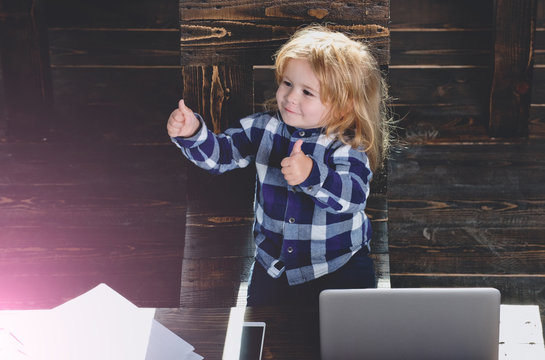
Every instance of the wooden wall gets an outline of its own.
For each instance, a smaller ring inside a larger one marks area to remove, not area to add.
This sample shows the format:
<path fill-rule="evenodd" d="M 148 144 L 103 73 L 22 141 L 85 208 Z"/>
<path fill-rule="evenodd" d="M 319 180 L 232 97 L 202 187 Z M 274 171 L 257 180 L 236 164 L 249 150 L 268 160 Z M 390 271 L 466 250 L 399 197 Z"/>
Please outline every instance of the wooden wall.
<path fill-rule="evenodd" d="M 181 92 L 179 50 L 178 4 L 174 1 L 151 2 L 146 0 L 109 2 L 101 0 L 91 3 L 80 1 L 50 0 L 45 3 L 56 106 L 62 115 L 73 113 L 80 103 L 87 107 L 92 121 L 56 120 L 60 132 L 83 127 L 91 137 L 119 137 L 112 133 L 101 133 L 105 125 L 117 124 L 132 140 L 139 141 L 165 139 L 159 128 L 138 117 L 128 126 L 112 114 L 127 114 L 128 108 L 154 104 L 158 110 L 160 104 L 173 104 Z M 491 78 L 492 24 L 492 0 L 469 1 L 391 0 L 391 49 L 390 82 L 396 112 L 401 119 L 401 132 L 412 142 L 441 141 L 466 141 L 486 139 L 486 124 L 488 113 L 488 96 Z M 532 93 L 530 137 L 543 137 L 545 98 L 544 81 L 545 17 L 543 0 L 539 0 L 536 28 L 534 79 Z M 138 97 L 144 99 L 134 103 L 127 103 L 128 99 Z M 106 87 L 113 90 L 114 97 L 101 90 Z M 107 109 L 104 116 L 94 116 Z"/>
<path fill-rule="evenodd" d="M 536 33 L 535 36 L 534 61 L 534 78 L 532 92 L 532 101 L 530 111 L 530 137 L 534 139 L 541 139 L 545 138 L 545 1 L 541 0 L 538 0 L 537 7 Z"/>
<path fill-rule="evenodd" d="M 177 100 L 181 95 L 181 76 L 178 43 L 179 39 L 178 14 L 178 5 L 176 1 L 123 0 L 119 1 L 92 1 L 48 0 L 46 8 L 55 105 L 59 115 L 55 122 L 54 130 L 66 134 L 80 133 L 93 138 L 115 142 L 155 143 L 169 141 L 165 135 L 163 123 L 167 112 L 177 104 Z"/>
<path fill-rule="evenodd" d="M 410 252 L 405 241 L 412 240 L 415 244 L 433 234 L 460 235 L 461 227 L 475 226 L 475 218 L 482 219 L 480 226 L 491 228 L 490 233 L 510 239 L 513 232 L 507 228 L 512 224 L 523 224 L 517 228 L 540 243 L 543 198 L 539 192 L 543 165 L 537 156 L 542 148 L 528 148 L 523 145 L 493 146 L 484 151 L 481 146 L 461 147 L 465 143 L 490 143 L 487 132 L 489 94 L 492 75 L 492 16 L 493 0 L 391 0 L 391 49 L 389 77 L 394 108 L 400 120 L 400 134 L 412 145 L 392 160 L 391 179 L 389 186 L 390 237 L 400 257 L 394 259 L 393 268 L 398 275 L 408 270 L 398 267 Z M 182 75 L 180 63 L 180 37 L 178 0 L 119 0 L 115 1 L 47 0 L 45 7 L 56 114 L 51 120 L 50 141 L 89 143 L 91 147 L 105 144 L 137 146 L 138 152 L 153 147 L 154 156 L 165 160 L 161 176 L 168 177 L 168 168 L 180 165 L 180 159 L 169 143 L 164 128 L 166 117 L 182 94 Z M 543 140 L 545 132 L 545 0 L 538 0 L 534 75 L 529 135 L 532 140 Z M 186 244 L 188 271 L 183 281 L 190 287 L 214 286 L 210 283 L 197 285 L 199 270 L 203 265 L 195 244 Z M 188 233 L 205 235 L 210 228 L 217 225 L 198 208 L 188 218 Z M 255 75 L 257 103 L 273 95 L 270 69 L 257 69 Z M 232 226 L 220 223 L 234 237 L 244 234 L 249 223 L 247 209 L 236 214 Z M 239 243 L 237 248 L 209 247 L 212 254 L 225 256 L 225 266 L 247 267 L 247 260 L 243 264 L 227 259 L 245 245 Z M 499 176 L 498 167 L 507 169 L 507 180 L 521 182 L 521 174 L 534 179 L 515 189 L 493 181 Z M 501 232 L 495 222 L 504 212 L 501 199 L 515 204 L 524 211 L 502 219 Z M 5 142 L 5 122 L 0 91 L 0 139 Z M 174 177 L 183 183 L 187 164 L 182 162 Z M 174 196 L 184 213 L 186 188 Z M 435 221 L 441 224 L 436 232 L 425 233 Z M 533 261 L 533 276 L 544 271 Z M 215 286 L 222 283 L 222 278 L 210 277 Z M 475 245 L 466 238 L 462 237 L 470 250 Z M 472 160 L 472 153 L 479 153 L 483 157 Z M 110 155 L 106 152 L 96 159 L 105 159 Z M 122 187 L 119 173 L 114 181 Z M 505 158 L 493 155 L 512 152 Z M 480 266 L 476 271 L 488 271 L 485 265 Z M 167 194 L 161 194 L 157 199 L 166 200 Z M 536 278 L 530 277 L 523 280 L 532 283 Z M 425 260 L 435 264 L 438 258 Z M 37 162 L 31 158 L 28 167 Z M 487 209 L 498 211 L 482 214 Z M 244 256 L 251 258 L 251 249 Z M 441 166 L 446 161 L 451 167 Z M 459 260 L 448 258 L 451 263 Z M 466 191 L 454 192 L 454 188 Z M 404 282 L 415 285 L 419 282 Z"/>
<path fill-rule="evenodd" d="M 545 1 L 538 0 L 530 120 L 528 138 L 495 139 L 488 136 L 489 98 L 493 67 L 493 0 L 471 1 L 391 0 L 392 49 L 390 73 L 391 92 L 396 98 L 394 108 L 402 119 L 400 132 L 406 141 L 406 146 L 393 154 L 389 175 L 388 193 L 390 266 L 392 287 L 449 286 L 494 286 L 502 291 L 502 302 L 539 304 L 544 315 L 545 297 L 544 237 L 545 191 L 542 185 L 545 178 L 544 138 L 545 66 Z"/>
<path fill-rule="evenodd" d="M 413 143 L 439 141 L 453 142 L 486 139 L 486 125 L 488 113 L 488 99 L 491 82 L 492 18 L 492 0 L 471 1 L 393 0 L 391 4 L 391 31 L 392 45 L 390 75 L 391 93 L 395 100 L 393 104 L 397 116 L 403 119 L 400 124 L 402 128 L 401 133 L 409 141 Z"/>
<path fill-rule="evenodd" d="M 181 71 L 179 63 L 178 5 L 176 1 L 84 1 L 46 0 L 43 17 L 47 23 L 55 113 L 50 118 L 43 113 L 33 119 L 37 122 L 48 121 L 49 129 L 38 139 L 30 140 L 16 136 L 6 138 L 6 113 L 0 112 L 4 125 L 0 133 L 0 253 L 0 308 L 53 307 L 85 291 L 101 282 L 105 282 L 140 306 L 177 307 L 179 303 L 186 214 L 185 163 L 170 142 L 165 130 L 166 118 L 181 94 Z M 21 12 L 12 16 L 24 18 Z"/>

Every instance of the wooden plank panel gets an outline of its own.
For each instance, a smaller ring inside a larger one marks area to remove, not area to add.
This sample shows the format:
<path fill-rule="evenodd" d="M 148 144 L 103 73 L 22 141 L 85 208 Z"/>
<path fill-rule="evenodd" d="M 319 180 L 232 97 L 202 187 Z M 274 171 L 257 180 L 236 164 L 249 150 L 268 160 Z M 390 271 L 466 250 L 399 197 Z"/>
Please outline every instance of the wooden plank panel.
<path fill-rule="evenodd" d="M 426 67 L 414 69 L 409 69 L 401 67 L 391 66 L 389 70 L 389 78 L 391 96 L 395 99 L 400 99 L 394 103 L 401 103 L 414 105 L 418 104 L 437 105 L 445 104 L 454 105 L 462 104 L 467 105 L 479 105 L 486 102 L 490 81 L 489 69 L 472 67 Z"/>
<path fill-rule="evenodd" d="M 46 135 L 51 115 L 52 103 L 51 75 L 49 69 L 48 43 L 43 12 L 43 1 L 0 0 L 0 53 L 2 58 L 1 69 L 3 73 L 2 80 L 5 89 L 10 89 L 3 93 L 3 102 L 6 115 L 6 132 L 15 139 L 40 139 Z"/>
<path fill-rule="evenodd" d="M 88 67 L 123 66 L 127 67 L 136 66 L 179 66 L 180 62 L 179 44 L 179 29 L 123 29 L 81 28 L 77 29 L 55 28 L 48 31 L 51 61 L 52 67 L 65 67 L 69 66 Z"/>
<path fill-rule="evenodd" d="M 0 286 L 3 290 L 0 295 L 0 308 L 53 307 L 85 291 L 104 281 L 139 306 L 177 306 L 179 302 L 181 266 L 185 228 L 185 164 L 179 162 L 179 156 L 171 146 L 113 146 L 79 143 L 34 143 L 7 143 L 0 146 L 0 166 L 3 170 L 0 176 Z"/>
<path fill-rule="evenodd" d="M 356 23 L 375 23 L 386 25 L 389 20 L 389 1 L 371 0 L 356 2 L 342 0 L 334 2 L 318 0 L 308 1 L 289 1 L 267 0 L 259 3 L 249 0 L 216 0 L 200 1 L 180 0 L 180 15 L 182 22 L 186 22 L 198 20 L 216 20 L 220 19 L 236 21 L 250 20 L 257 23 L 266 23 L 271 20 L 283 22 L 310 20 L 327 22 L 331 21 L 335 22 L 344 21 Z"/>
<path fill-rule="evenodd" d="M 392 29 L 403 28 L 478 28 L 489 28 L 492 24 L 492 0 L 481 0 L 477 1 L 467 0 L 445 0 L 441 1 L 429 0 L 391 0 L 391 9 Z"/>
<path fill-rule="evenodd" d="M 535 104 L 530 106 L 529 130 L 529 134 L 530 138 L 534 140 L 541 139 L 545 139 L 545 104 Z"/>
<path fill-rule="evenodd" d="M 217 64 L 272 64 L 271 56 L 299 26 L 313 22 L 336 23 L 331 27 L 350 34 L 355 38 L 364 38 L 370 41 L 380 64 L 387 64 L 389 60 L 389 1 L 341 2 L 316 1 L 310 2 L 288 2 L 275 0 L 258 3 L 251 1 L 232 0 L 219 2 L 211 1 L 204 2 L 180 1 L 182 64 L 194 65 Z"/>
<path fill-rule="evenodd" d="M 270 24 L 260 24 L 241 22 L 232 22 L 216 20 L 211 28 L 210 21 L 193 21 L 181 25 L 182 36 L 181 41 L 181 60 L 183 65 L 228 64 L 268 65 L 273 63 L 272 57 L 275 52 L 303 22 L 299 22 L 288 26 L 274 22 Z M 367 25 L 340 25 L 330 26 L 334 29 L 345 32 L 354 39 L 367 39 L 379 64 L 389 64 L 389 30 L 385 27 L 373 24 Z"/>
<path fill-rule="evenodd" d="M 524 137 L 528 135 L 528 122 L 532 82 L 534 29 L 537 0 L 531 0 L 522 2 L 510 0 L 495 0 L 494 5 L 495 22 L 494 69 L 490 94 L 490 111 L 489 134 L 494 137 Z"/>
<path fill-rule="evenodd" d="M 186 105 L 202 115 L 210 128 L 216 133 L 233 126 L 239 126 L 239 120 L 248 114 L 253 113 L 253 79 L 251 66 L 183 66 L 183 97 L 186 101 Z"/>
<path fill-rule="evenodd" d="M 537 28 L 536 27 L 535 36 L 534 59 L 534 65 L 545 65 L 545 27 Z M 541 83 L 534 82 L 534 86 L 540 86 Z"/>
<path fill-rule="evenodd" d="M 398 122 L 396 131 L 401 138 L 408 143 L 413 144 L 422 144 L 468 142 L 480 142 L 489 140 L 486 126 L 487 120 L 485 104 L 468 105 L 462 104 L 440 104 L 436 105 L 416 104 L 394 104 L 392 109 Z"/>
<path fill-rule="evenodd" d="M 127 68 L 123 69 L 115 68 L 99 69 L 58 68 L 53 70 L 53 81 L 57 115 L 52 124 L 53 130 L 49 135 L 50 139 L 69 140 L 101 141 L 123 143 L 170 143 L 166 130 L 166 122 L 170 113 L 177 105 L 178 99 L 182 97 L 181 70 L 169 68 Z"/>
<path fill-rule="evenodd" d="M 545 104 L 545 67 L 538 67 L 533 70 L 533 84 L 537 85 L 532 87 L 532 99 L 531 97 L 532 104 Z"/>
<path fill-rule="evenodd" d="M 543 199 L 545 191 L 545 162 L 543 158 L 544 146 L 540 142 L 528 144 L 524 143 L 506 145 L 502 144 L 474 145 L 413 146 L 395 155 L 390 162 L 389 183 L 390 181 L 389 201 L 407 201 L 408 205 L 399 204 L 398 207 L 414 207 L 440 210 L 442 206 L 454 209 L 478 209 L 478 200 L 482 201 L 483 207 L 488 200 L 492 202 L 488 205 L 491 209 L 510 208 L 507 204 L 502 205 L 501 201 L 515 202 L 513 206 L 518 203 L 525 208 L 533 208 L 531 201 Z M 434 206 L 425 202 L 444 201 L 449 203 Z M 475 204 L 471 206 L 471 200 L 475 200 Z"/>
<path fill-rule="evenodd" d="M 443 31 L 421 31 L 421 29 L 404 29 L 397 32 L 394 28 L 391 32 L 391 65 L 412 65 L 416 66 L 423 65 L 475 65 L 489 67 L 492 39 L 491 33 L 489 29 L 458 29 Z"/>
<path fill-rule="evenodd" d="M 210 259 L 184 259 L 182 273 L 182 287 L 180 301 L 180 307 L 197 307 L 201 308 L 220 307 L 231 307 L 236 306 L 241 283 L 248 281 L 250 268 L 254 260 L 253 255 L 246 257 L 226 257 Z M 241 296 L 245 299 L 246 293 L 243 287 Z"/>
<path fill-rule="evenodd" d="M 468 223 L 467 218 L 465 224 L 440 224 L 434 217 L 428 225 L 407 225 L 396 219 L 400 225 L 390 225 L 390 231 L 395 232 L 397 240 L 390 242 L 390 257 L 392 273 L 432 273 L 503 274 L 543 274 L 545 270 L 545 244 L 542 240 L 543 226 L 531 228 L 520 224 L 505 228 L 484 223 L 477 226 Z"/>
<path fill-rule="evenodd" d="M 111 0 L 96 0 L 92 2 L 68 0 L 46 0 L 46 15 L 49 27 L 80 28 L 92 27 L 93 28 L 102 28 L 106 27 L 113 28 L 178 28 L 178 3 L 174 1 L 123 0 L 109 1 Z"/>
<path fill-rule="evenodd" d="M 545 27 L 545 4 L 542 0 L 537 2 L 536 19 L 536 26 L 537 28 L 541 28 Z"/>
<path fill-rule="evenodd" d="M 545 164 L 543 143 L 537 142 L 519 144 L 427 146 L 414 146 L 391 161 L 389 203 L 389 238 L 391 281 L 393 287 L 458 286 L 498 286 L 505 299 L 532 301 L 531 291 L 539 293 L 542 287 L 539 283 L 543 277 L 545 260 L 545 240 L 543 236 L 545 220 L 545 187 Z"/>

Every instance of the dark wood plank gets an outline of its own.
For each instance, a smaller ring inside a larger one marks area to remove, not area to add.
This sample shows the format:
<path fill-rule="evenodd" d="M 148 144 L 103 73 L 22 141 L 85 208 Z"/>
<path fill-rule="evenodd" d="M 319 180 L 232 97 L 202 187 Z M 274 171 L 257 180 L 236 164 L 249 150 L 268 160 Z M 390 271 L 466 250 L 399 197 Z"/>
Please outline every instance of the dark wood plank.
<path fill-rule="evenodd" d="M 393 287 L 460 286 L 493 286 L 499 288 L 505 303 L 528 303 L 541 304 L 545 301 L 541 293 L 545 259 L 545 241 L 543 237 L 545 218 L 545 189 L 542 185 L 545 181 L 545 151 L 543 142 L 524 142 L 516 144 L 501 144 L 422 146 L 412 146 L 392 159 L 389 177 L 389 239 L 391 282 Z"/>
<path fill-rule="evenodd" d="M 300 25 L 316 22 L 331 23 L 333 28 L 349 33 L 356 38 L 363 38 L 370 41 L 380 64 L 387 64 L 389 60 L 389 33 L 388 29 L 389 13 L 389 1 L 343 2 L 313 1 L 288 2 L 271 0 L 259 3 L 236 0 L 222 1 L 221 6 L 214 2 L 198 2 L 181 0 L 180 5 L 181 31 L 181 45 L 182 63 L 191 65 L 234 64 L 266 65 L 272 63 L 272 55 Z"/>
<path fill-rule="evenodd" d="M 170 143 L 166 130 L 166 122 L 170 113 L 177 105 L 178 100 L 182 95 L 181 69 L 175 68 L 54 68 L 53 73 L 53 82 L 56 101 L 56 116 L 51 125 L 52 129 L 48 137 L 52 140 L 119 143 Z"/>
<path fill-rule="evenodd" d="M 10 143 L 0 144 L 0 166 L 3 170 L 0 176 L 0 286 L 3 290 L 0 294 L 0 308 L 39 308 L 56 306 L 88 290 L 100 282 L 105 282 L 139 306 L 178 306 L 179 302 L 186 213 L 184 164 L 174 146 L 132 146 L 74 143 Z"/>
<path fill-rule="evenodd" d="M 127 29 L 97 28 L 54 28 L 49 30 L 49 47 L 51 58 L 51 66 L 56 67 L 87 67 L 91 68 L 113 66 L 119 67 L 150 66 L 180 66 L 180 55 L 178 43 L 180 34 L 178 28 L 168 29 Z"/>
<path fill-rule="evenodd" d="M 46 3 L 46 14 L 49 27 L 78 28 L 172 28 L 178 28 L 178 3 L 175 1 L 164 1 L 132 0 L 118 0 L 114 1 L 104 0 L 98 0 L 91 2 L 67 0 L 48 0 Z"/>
<path fill-rule="evenodd" d="M 510 0 L 495 0 L 494 5 L 495 21 L 494 68 L 490 98 L 490 115 L 489 132 L 492 137 L 524 137 L 528 135 L 528 122 L 532 81 L 534 34 L 534 29 L 537 0 L 531 0 L 522 2 Z"/>
<path fill-rule="evenodd" d="M 492 34 L 490 29 L 471 29 L 467 28 L 459 29 L 449 29 L 433 31 L 423 31 L 417 28 L 410 28 L 406 29 L 391 29 L 391 65 L 411 65 L 416 67 L 424 65 L 472 65 L 489 67 L 490 61 Z"/>
<path fill-rule="evenodd" d="M 536 27 L 541 27 L 541 28 L 545 26 L 545 4 L 543 1 L 539 1 L 537 2 L 536 19 Z"/>
<path fill-rule="evenodd" d="M 541 65 L 545 64 L 545 25 L 542 26 L 536 25 L 535 34 L 534 60 L 534 65 Z M 539 83 L 534 83 L 534 85 L 539 86 Z"/>
<path fill-rule="evenodd" d="M 393 103 L 399 103 L 415 105 L 425 104 L 439 106 L 447 104 L 452 105 L 463 104 L 469 106 L 482 104 L 487 99 L 489 86 L 489 70 L 485 68 L 467 66 L 455 67 L 423 67 L 415 69 L 395 66 L 391 66 L 389 70 L 389 79 L 391 95 L 394 99 L 400 99 Z"/>
<path fill-rule="evenodd" d="M 489 28 L 492 24 L 492 15 L 490 11 L 493 0 L 482 0 L 478 1 L 466 0 L 445 0 L 441 1 L 427 0 L 391 0 L 391 9 L 392 29 L 403 28 L 469 28 Z"/>
<path fill-rule="evenodd" d="M 6 141 L 7 139 L 7 117 L 5 99 L 5 90 L 3 78 L 3 71 L 0 71 L 0 141 Z M 0 54 L 0 62 L 1 60 L 1 52 Z"/>
<path fill-rule="evenodd" d="M 202 1 L 180 0 L 180 14 L 182 22 L 186 22 L 198 20 L 217 20 L 221 19 L 233 21 L 251 20 L 257 23 L 266 23 L 272 20 L 280 22 L 299 21 L 303 20 L 312 21 L 334 22 L 345 21 L 356 23 L 370 23 L 387 24 L 389 20 L 389 1 L 367 0 L 362 3 L 346 1 L 332 2 L 320 0 L 287 2 L 270 0 L 257 4 L 251 1 L 238 0 L 220 1 Z"/>
<path fill-rule="evenodd" d="M 241 22 L 216 20 L 211 28 L 209 21 L 193 21 L 182 24 L 181 60 L 183 64 L 197 65 L 210 64 L 230 64 L 268 65 L 273 63 L 272 57 L 275 52 L 289 37 L 297 28 L 304 24 L 301 20 L 287 25 L 277 22 L 269 24 L 256 24 L 252 22 Z M 331 28 L 347 33 L 352 38 L 366 40 L 370 45 L 375 56 L 380 64 L 389 64 L 389 32 L 387 28 L 381 25 L 370 24 L 368 25 L 332 25 Z M 365 23 L 363 19 L 358 24 Z"/>
<path fill-rule="evenodd" d="M 508 228 L 503 227 L 500 223 L 495 226 L 483 224 L 481 227 L 469 224 L 460 225 L 440 224 L 436 221 L 427 226 L 402 224 L 401 220 L 391 220 L 399 223 L 390 226 L 390 231 L 398 235 L 398 240 L 390 242 L 390 262 L 395 263 L 403 262 L 403 272 L 430 274 L 438 273 L 453 274 L 542 274 L 545 269 L 543 262 L 545 246 L 540 240 L 543 229 L 538 226 L 532 228 L 514 225 Z M 393 266 L 392 271 L 397 272 Z"/>
<path fill-rule="evenodd" d="M 532 104 L 545 104 L 545 86 L 542 85 L 545 83 L 545 67 L 536 67 L 533 71 L 533 82 L 536 86 L 532 88 Z"/>
<path fill-rule="evenodd" d="M 18 0 L 1 0 L 0 5 L 0 52 L 2 60 L 2 81 L 6 91 L 2 93 L 5 112 L 7 116 L 6 126 L 8 134 L 14 138 L 40 139 L 46 135 L 51 114 L 52 100 L 51 75 L 49 69 L 48 43 L 43 10 L 44 1 Z"/>
<path fill-rule="evenodd" d="M 534 104 L 530 106 L 529 131 L 529 135 L 531 139 L 539 140 L 540 139 L 545 139 L 545 104 Z"/>
<path fill-rule="evenodd" d="M 485 68 L 469 66 L 456 66 L 450 67 L 436 66 L 411 68 L 402 66 L 391 66 L 388 77 L 391 95 L 394 99 L 392 107 L 396 117 L 399 121 L 399 130 L 404 139 L 413 143 L 483 140 L 486 136 L 488 92 L 490 80 L 489 70 Z"/>
<path fill-rule="evenodd" d="M 396 154 L 390 162 L 389 183 L 389 201 L 398 201 L 400 208 L 404 206 L 401 202 L 407 201 L 407 207 L 419 208 L 423 210 L 439 210 L 443 207 L 461 211 L 473 209 L 479 211 L 479 200 L 491 210 L 496 211 L 500 209 L 513 210 L 517 206 L 509 206 L 509 202 L 525 204 L 521 209 L 539 209 L 539 204 L 532 206 L 532 202 L 543 198 L 545 177 L 544 145 L 540 142 L 533 143 L 474 145 L 412 146 Z M 441 201 L 449 203 L 433 205 L 431 201 Z M 458 221 L 454 216 L 450 221 Z M 474 206 L 470 203 L 474 199 Z"/>
<path fill-rule="evenodd" d="M 392 109 L 395 115 L 397 122 L 395 132 L 401 137 L 402 141 L 412 144 L 446 143 L 469 142 L 476 142 L 489 141 L 486 124 L 488 119 L 486 115 L 487 112 L 484 104 L 467 105 L 465 104 L 406 104 L 393 104 Z"/>
<path fill-rule="evenodd" d="M 253 87 L 252 66 L 213 66 L 183 66 L 183 97 L 186 101 L 186 105 L 202 115 L 212 131 L 219 132 L 233 126 L 237 126 L 239 119 L 253 112 Z"/>

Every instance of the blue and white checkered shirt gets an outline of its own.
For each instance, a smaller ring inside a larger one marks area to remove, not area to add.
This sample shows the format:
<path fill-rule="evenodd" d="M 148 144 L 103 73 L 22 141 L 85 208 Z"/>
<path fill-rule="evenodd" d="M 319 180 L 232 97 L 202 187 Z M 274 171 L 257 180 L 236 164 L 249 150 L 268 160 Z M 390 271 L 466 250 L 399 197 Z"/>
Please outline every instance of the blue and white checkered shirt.
<path fill-rule="evenodd" d="M 209 130 L 199 116 L 202 125 L 199 131 L 190 138 L 177 137 L 172 140 L 189 160 L 198 166 L 213 173 L 222 173 L 233 169 L 246 167 L 254 160 L 257 173 L 254 232 L 256 247 L 256 259 L 272 277 L 277 278 L 285 271 L 290 285 L 303 283 L 335 271 L 347 262 L 353 254 L 365 246 L 369 247 L 371 236 L 370 221 L 364 212 L 370 188 L 369 184 L 372 174 L 366 154 L 325 135 L 321 129 L 297 129 L 285 124 L 276 113 L 258 113 L 240 120 L 241 128 L 232 128 L 218 135 Z M 307 179 L 296 187 L 288 185 L 281 171 L 281 160 L 290 155 L 293 145 L 299 139 L 303 139 L 302 151 L 313 160 L 313 168 Z"/>

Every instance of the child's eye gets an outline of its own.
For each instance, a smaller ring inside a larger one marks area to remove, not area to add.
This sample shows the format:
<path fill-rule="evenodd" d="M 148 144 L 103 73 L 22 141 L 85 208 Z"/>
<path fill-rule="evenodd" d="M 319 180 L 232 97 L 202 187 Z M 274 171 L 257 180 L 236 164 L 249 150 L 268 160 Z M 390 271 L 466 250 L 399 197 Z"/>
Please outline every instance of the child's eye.
<path fill-rule="evenodd" d="M 303 90 L 303 94 L 309 96 L 314 96 L 312 92 L 311 94 L 311 92 L 307 90 Z"/>
<path fill-rule="evenodd" d="M 285 86 L 291 87 L 292 84 L 290 84 L 292 83 L 286 80 L 284 80 L 283 83 Z"/>

